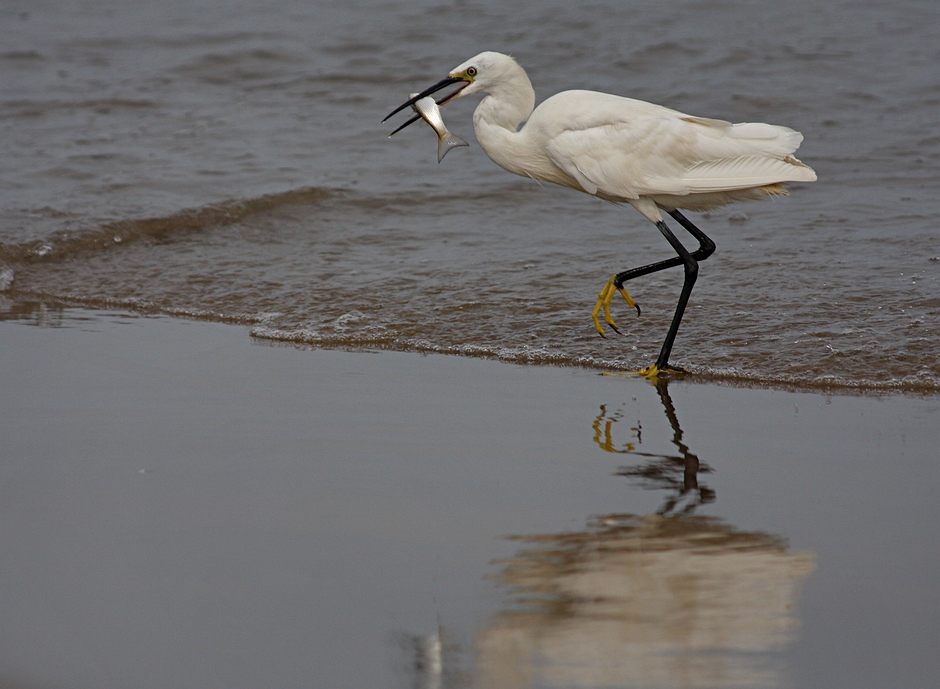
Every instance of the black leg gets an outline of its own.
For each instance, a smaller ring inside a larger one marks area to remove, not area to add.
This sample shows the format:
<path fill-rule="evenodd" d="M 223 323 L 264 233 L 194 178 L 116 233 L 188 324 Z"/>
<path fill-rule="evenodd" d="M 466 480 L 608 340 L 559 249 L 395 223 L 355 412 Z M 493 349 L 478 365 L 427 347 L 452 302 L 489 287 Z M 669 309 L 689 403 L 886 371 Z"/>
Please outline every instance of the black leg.
<path fill-rule="evenodd" d="M 716 248 L 715 244 L 709 237 L 677 210 L 667 211 L 678 223 L 699 241 L 701 247 L 691 254 L 698 262 L 706 259 L 713 254 Z"/>
<path fill-rule="evenodd" d="M 663 370 L 668 367 L 668 360 L 689 298 L 697 278 L 698 268 L 698 263 L 669 229 L 663 221 L 657 222 L 657 227 L 677 253 L 684 266 L 684 281 L 674 316 L 655 364 L 656 369 Z"/>
<path fill-rule="evenodd" d="M 625 271 L 616 275 L 613 284 L 620 289 L 625 281 L 673 267 L 684 266 L 685 277 L 675 313 L 658 357 L 654 365 L 657 370 L 667 369 L 671 350 L 678 332 L 679 326 L 697 277 L 698 269 L 698 261 L 705 260 L 714 253 L 716 246 L 713 241 L 682 214 L 677 210 L 667 212 L 699 242 L 699 248 L 691 254 L 669 229 L 662 220 L 655 224 L 676 252 L 676 257 Z"/>
<path fill-rule="evenodd" d="M 700 247 L 690 255 L 697 261 L 705 260 L 714 253 L 716 246 L 714 242 L 682 214 L 677 210 L 667 212 L 700 243 Z M 621 272 L 614 278 L 614 285 L 618 288 L 623 287 L 623 283 L 629 280 L 662 270 L 683 265 L 684 261 L 681 256 L 677 257 Z"/>
<path fill-rule="evenodd" d="M 661 370 L 668 366 L 668 361 L 686 305 L 697 277 L 698 262 L 706 259 L 714 253 L 716 245 L 709 237 L 677 210 L 666 211 L 699 242 L 699 247 L 691 254 L 661 220 L 655 224 L 676 252 L 678 256 L 616 274 L 601 293 L 592 315 L 598 334 L 604 335 L 597 316 L 602 306 L 605 311 L 605 320 L 614 330 L 618 332 L 609 315 L 609 304 L 615 288 L 622 291 L 624 282 L 638 277 L 674 267 L 684 266 L 685 278 L 676 311 L 659 355 L 653 368 Z M 627 297 L 628 302 L 633 305 L 632 299 Z"/>

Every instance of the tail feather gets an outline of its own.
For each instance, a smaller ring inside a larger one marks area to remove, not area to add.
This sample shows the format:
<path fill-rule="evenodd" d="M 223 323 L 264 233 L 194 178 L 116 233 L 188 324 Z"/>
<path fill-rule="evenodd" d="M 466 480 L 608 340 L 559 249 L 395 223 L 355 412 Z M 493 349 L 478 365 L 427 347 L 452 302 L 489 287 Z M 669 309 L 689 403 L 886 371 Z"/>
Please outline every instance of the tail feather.
<path fill-rule="evenodd" d="M 816 174 L 812 169 L 791 156 L 783 160 L 759 156 L 743 156 L 738 158 L 711 161 L 693 166 L 686 172 L 683 181 L 691 193 L 717 192 L 790 182 L 810 182 L 816 180 Z"/>

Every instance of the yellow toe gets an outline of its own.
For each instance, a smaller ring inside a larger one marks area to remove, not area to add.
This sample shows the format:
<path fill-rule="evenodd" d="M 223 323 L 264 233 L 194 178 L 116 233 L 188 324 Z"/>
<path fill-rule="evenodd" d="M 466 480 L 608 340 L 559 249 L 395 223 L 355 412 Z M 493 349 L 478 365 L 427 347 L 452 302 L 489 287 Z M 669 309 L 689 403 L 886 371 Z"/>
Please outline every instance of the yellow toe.
<path fill-rule="evenodd" d="M 612 276 L 604 286 L 599 293 L 597 302 L 592 312 L 592 319 L 597 331 L 602 337 L 606 337 L 603 328 L 600 323 L 598 316 L 602 308 L 605 310 L 605 321 L 616 329 L 610 321 L 609 307 L 610 295 L 614 289 L 613 282 L 614 276 Z"/>
<path fill-rule="evenodd" d="M 638 317 L 641 311 L 640 308 L 630 294 L 624 289 L 622 287 L 616 288 L 623 297 L 629 306 L 637 311 Z"/>
<path fill-rule="evenodd" d="M 662 368 L 660 368 L 654 364 L 646 368 L 637 371 L 637 373 L 652 380 L 656 380 L 662 375 L 670 376 L 671 375 L 685 375 L 689 373 L 685 370 L 680 368 L 669 366 Z"/>
<path fill-rule="evenodd" d="M 611 303 L 615 294 L 619 292 L 630 307 L 636 309 L 638 316 L 641 310 L 629 293 L 624 289 L 615 285 L 616 275 L 612 275 L 608 280 L 599 293 L 597 302 L 592 312 L 592 317 L 596 330 L 602 337 L 606 337 L 602 326 L 599 319 L 599 315 L 602 309 L 604 316 L 604 320 L 615 332 L 620 333 L 613 319 L 611 313 Z"/>

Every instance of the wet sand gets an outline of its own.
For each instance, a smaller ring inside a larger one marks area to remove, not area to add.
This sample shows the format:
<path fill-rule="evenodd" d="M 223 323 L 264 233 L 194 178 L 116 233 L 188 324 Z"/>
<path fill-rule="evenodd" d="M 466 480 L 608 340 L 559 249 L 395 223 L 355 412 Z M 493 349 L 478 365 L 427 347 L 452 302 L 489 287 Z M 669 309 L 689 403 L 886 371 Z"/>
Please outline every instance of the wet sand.
<path fill-rule="evenodd" d="M 940 586 L 938 398 L 848 396 L 732 388 L 680 380 L 658 389 L 642 379 L 568 368 L 524 367 L 488 360 L 382 352 L 306 350 L 260 343 L 243 326 L 67 309 L 0 321 L 0 640 L 0 687 L 307 687 L 602 686 L 925 687 L 940 684 Z"/>

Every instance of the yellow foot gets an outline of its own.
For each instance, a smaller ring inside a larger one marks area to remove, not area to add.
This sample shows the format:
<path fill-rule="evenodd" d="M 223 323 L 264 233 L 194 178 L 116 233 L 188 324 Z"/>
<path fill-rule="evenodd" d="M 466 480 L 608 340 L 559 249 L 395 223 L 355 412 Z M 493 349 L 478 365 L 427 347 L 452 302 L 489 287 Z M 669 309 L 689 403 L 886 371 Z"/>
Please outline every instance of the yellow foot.
<path fill-rule="evenodd" d="M 661 374 L 676 374 L 683 375 L 688 373 L 688 372 L 680 368 L 668 366 L 661 369 L 654 364 L 646 368 L 637 371 L 638 374 L 653 380 L 657 379 Z"/>
<path fill-rule="evenodd" d="M 619 334 L 619 331 L 611 316 L 610 307 L 614 294 L 618 292 L 622 295 L 629 306 L 636 309 L 639 317 L 641 310 L 632 297 L 622 287 L 618 287 L 613 283 L 617 275 L 613 275 L 607 282 L 599 293 L 598 300 L 592 312 L 592 317 L 596 330 L 602 337 L 606 337 L 598 317 L 602 308 L 604 312 L 604 320 L 613 330 Z"/>

